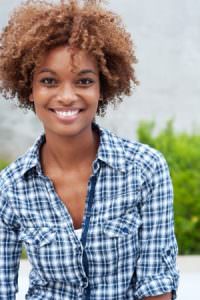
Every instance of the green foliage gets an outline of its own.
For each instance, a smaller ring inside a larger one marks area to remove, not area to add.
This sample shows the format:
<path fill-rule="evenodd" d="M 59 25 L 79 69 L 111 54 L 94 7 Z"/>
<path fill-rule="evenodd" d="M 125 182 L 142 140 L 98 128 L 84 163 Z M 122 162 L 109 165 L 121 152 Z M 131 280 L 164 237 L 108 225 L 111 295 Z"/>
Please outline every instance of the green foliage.
<path fill-rule="evenodd" d="M 148 144 L 163 153 L 169 165 L 174 188 L 174 202 L 175 224 L 175 230 L 179 247 L 179 254 L 200 254 L 200 136 L 194 133 L 190 134 L 186 133 L 175 133 L 173 126 L 173 122 L 169 121 L 164 129 L 157 134 L 154 133 L 155 126 L 154 122 L 141 122 L 137 130 L 138 137 L 140 142 Z"/>
<path fill-rule="evenodd" d="M 27 257 L 26 251 L 24 247 L 22 248 L 21 259 L 26 259 Z"/>
<path fill-rule="evenodd" d="M 8 164 L 8 162 L 4 160 L 0 159 L 0 170 L 4 169 Z"/>

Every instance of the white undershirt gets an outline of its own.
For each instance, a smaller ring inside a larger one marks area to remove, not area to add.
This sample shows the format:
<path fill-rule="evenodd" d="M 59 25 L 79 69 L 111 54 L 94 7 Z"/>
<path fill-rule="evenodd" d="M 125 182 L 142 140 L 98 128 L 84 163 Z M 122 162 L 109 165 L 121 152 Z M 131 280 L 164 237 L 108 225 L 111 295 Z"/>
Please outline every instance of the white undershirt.
<path fill-rule="evenodd" d="M 80 229 L 75 229 L 75 232 L 79 240 L 81 239 L 82 232 L 82 228 L 78 228 Z"/>

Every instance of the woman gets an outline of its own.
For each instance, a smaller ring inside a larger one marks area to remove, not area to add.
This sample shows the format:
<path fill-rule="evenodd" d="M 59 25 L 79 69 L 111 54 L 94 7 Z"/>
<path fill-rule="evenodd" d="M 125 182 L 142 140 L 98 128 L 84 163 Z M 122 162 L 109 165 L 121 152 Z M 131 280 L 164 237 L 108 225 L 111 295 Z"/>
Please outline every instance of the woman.
<path fill-rule="evenodd" d="M 0 249 L 1 256 L 0 281 L 1 299 L 16 299 L 18 271 L 22 243 L 25 246 L 32 269 L 30 276 L 30 286 L 25 299 L 51 299 L 76 300 L 80 299 L 107 300 L 151 299 L 164 300 L 175 299 L 178 276 L 175 265 L 177 249 L 173 226 L 172 188 L 168 168 L 164 159 L 160 153 L 146 145 L 122 139 L 95 124 L 95 116 L 104 114 L 109 103 L 115 104 L 121 101 L 123 95 L 130 95 L 132 86 L 138 84 L 133 67 L 136 62 L 132 42 L 119 17 L 107 10 L 97 1 L 70 1 L 57 4 L 44 1 L 29 1 L 19 7 L 11 17 L 8 25 L 1 34 L 0 67 L 1 93 L 8 99 L 17 96 L 20 107 L 32 109 L 43 124 L 44 132 L 25 154 L 1 172 L 0 185 L 0 228 L 1 232 Z"/>

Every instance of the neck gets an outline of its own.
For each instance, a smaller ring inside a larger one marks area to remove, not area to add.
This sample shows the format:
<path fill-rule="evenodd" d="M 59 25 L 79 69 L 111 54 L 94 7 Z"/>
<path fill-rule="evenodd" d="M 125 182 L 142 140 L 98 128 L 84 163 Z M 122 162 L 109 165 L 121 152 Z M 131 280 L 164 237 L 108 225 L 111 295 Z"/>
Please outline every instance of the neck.
<path fill-rule="evenodd" d="M 95 159 L 99 143 L 99 137 L 97 133 L 91 129 L 87 134 L 83 134 L 79 137 L 74 138 L 74 137 L 53 136 L 50 134 L 45 133 L 46 142 L 43 146 L 41 152 L 41 157 L 42 163 L 44 170 L 48 167 L 56 168 L 61 170 L 59 171 L 71 170 L 76 169 L 83 165 L 92 165 L 93 160 Z"/>

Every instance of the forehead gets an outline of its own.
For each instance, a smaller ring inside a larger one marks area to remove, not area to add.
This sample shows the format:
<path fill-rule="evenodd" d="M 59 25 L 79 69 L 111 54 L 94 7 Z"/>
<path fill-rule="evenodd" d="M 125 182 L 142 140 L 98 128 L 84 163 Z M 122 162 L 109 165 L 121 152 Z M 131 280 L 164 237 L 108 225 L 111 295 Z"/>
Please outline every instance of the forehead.
<path fill-rule="evenodd" d="M 74 71 L 82 69 L 87 69 L 89 68 L 95 70 L 93 71 L 97 71 L 98 68 L 96 59 L 89 53 L 83 50 L 75 49 L 73 49 L 67 46 L 60 46 L 50 50 L 45 54 L 40 63 L 39 68 L 45 68 L 45 67 L 53 69 L 63 69 L 61 68 L 67 69 L 71 71 Z"/>

